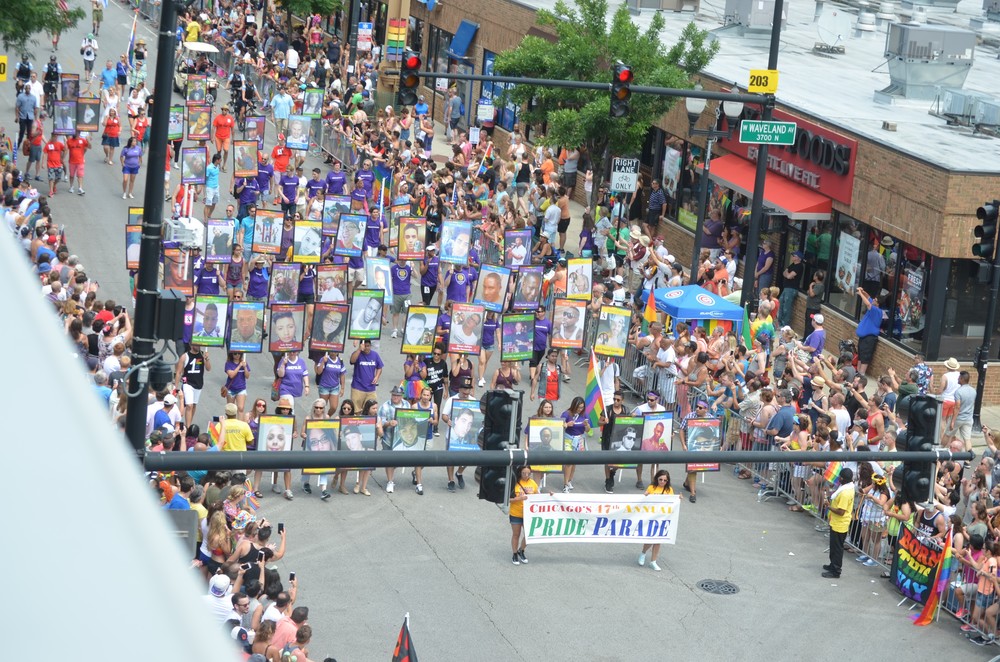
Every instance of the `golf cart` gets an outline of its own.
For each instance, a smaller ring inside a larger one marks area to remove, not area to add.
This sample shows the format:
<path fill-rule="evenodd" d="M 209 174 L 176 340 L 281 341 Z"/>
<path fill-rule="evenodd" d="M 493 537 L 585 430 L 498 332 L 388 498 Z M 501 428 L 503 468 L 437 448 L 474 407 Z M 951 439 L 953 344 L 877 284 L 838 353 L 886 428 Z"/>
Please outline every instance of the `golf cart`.
<path fill-rule="evenodd" d="M 207 76 L 207 84 L 204 92 L 204 99 L 196 99 L 210 106 L 214 106 L 214 102 L 218 97 L 218 83 L 214 76 L 215 64 L 209 59 L 211 55 L 220 53 L 219 49 L 214 45 L 202 42 L 183 42 L 181 53 L 177 60 L 173 81 L 174 90 L 187 99 L 189 94 L 187 78 L 189 74 L 199 74 Z M 202 90 L 196 93 L 201 94 Z"/>

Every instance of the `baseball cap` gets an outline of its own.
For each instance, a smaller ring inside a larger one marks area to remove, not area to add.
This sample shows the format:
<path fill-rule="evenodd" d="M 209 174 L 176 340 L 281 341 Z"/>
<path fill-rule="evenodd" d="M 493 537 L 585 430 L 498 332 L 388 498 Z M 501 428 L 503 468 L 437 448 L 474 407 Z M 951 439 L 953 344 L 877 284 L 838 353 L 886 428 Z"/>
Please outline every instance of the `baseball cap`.
<path fill-rule="evenodd" d="M 812 318 L 814 322 L 821 325 L 824 324 L 825 319 L 823 315 L 821 314 L 815 314 Z"/>
<path fill-rule="evenodd" d="M 612 281 L 618 284 L 622 284 L 624 281 L 623 277 L 620 275 L 615 275 L 612 279 Z"/>
<path fill-rule="evenodd" d="M 167 394 L 163 400 L 163 405 L 168 406 L 177 404 L 177 397 L 172 394 Z"/>
<path fill-rule="evenodd" d="M 404 391 L 399 385 L 393 387 L 391 391 L 391 395 L 403 395 Z"/>
<path fill-rule="evenodd" d="M 229 577 L 225 575 L 216 575 L 211 578 L 209 586 L 211 594 L 216 597 L 223 597 L 227 592 L 231 583 Z"/>
<path fill-rule="evenodd" d="M 794 257 L 798 257 L 796 258 L 802 259 L 804 258 L 804 254 L 800 251 L 796 251 L 791 255 Z"/>
<path fill-rule="evenodd" d="M 225 407 L 225 414 L 228 416 L 235 416 L 238 414 L 238 410 L 236 404 L 232 403 L 228 403 Z"/>

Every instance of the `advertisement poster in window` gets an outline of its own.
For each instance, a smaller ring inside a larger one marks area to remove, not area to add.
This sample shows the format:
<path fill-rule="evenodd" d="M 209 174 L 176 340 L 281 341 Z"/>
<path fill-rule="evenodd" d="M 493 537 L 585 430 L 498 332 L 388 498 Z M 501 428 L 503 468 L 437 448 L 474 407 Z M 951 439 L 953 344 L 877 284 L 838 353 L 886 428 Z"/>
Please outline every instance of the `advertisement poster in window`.
<path fill-rule="evenodd" d="M 860 266 L 860 239 L 845 232 L 840 235 L 836 270 L 834 278 L 836 287 L 843 292 L 852 294 L 858 283 L 858 270 Z"/>

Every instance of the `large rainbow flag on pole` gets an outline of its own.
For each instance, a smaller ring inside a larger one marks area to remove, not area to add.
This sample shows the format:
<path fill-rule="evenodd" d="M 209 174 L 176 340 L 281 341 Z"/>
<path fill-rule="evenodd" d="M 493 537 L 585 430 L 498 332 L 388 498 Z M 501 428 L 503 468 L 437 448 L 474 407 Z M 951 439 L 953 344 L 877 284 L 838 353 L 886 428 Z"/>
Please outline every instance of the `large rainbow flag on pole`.
<path fill-rule="evenodd" d="M 591 428 L 596 430 L 599 426 L 601 417 L 605 414 L 605 408 L 601 385 L 598 378 L 598 366 L 596 356 L 591 348 L 590 358 L 587 375 L 585 402 L 585 412 L 589 420 Z"/>
<path fill-rule="evenodd" d="M 950 577 L 952 562 L 952 530 L 949 529 L 943 544 L 943 552 L 939 560 L 933 584 L 929 595 L 920 614 L 914 620 L 914 624 L 918 626 L 925 626 L 931 623 L 936 615 L 941 603 L 941 596 L 945 594 Z"/>
<path fill-rule="evenodd" d="M 131 27 L 129 42 L 127 53 L 128 62 L 130 67 L 134 65 L 134 54 L 136 39 L 137 24 L 138 10 L 135 10 L 133 18 L 133 23 Z"/>

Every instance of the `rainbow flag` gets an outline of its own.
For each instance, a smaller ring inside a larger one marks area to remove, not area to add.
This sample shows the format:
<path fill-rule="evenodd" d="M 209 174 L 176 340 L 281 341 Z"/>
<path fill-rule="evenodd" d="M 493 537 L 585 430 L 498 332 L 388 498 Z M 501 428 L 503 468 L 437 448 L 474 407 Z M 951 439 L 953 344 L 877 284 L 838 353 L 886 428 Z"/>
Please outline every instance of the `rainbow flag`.
<path fill-rule="evenodd" d="M 914 625 L 925 626 L 932 622 L 940 605 L 941 596 L 945 595 L 951 573 L 952 559 L 952 530 L 949 529 L 943 544 L 944 551 L 939 560 L 930 594 L 921 612 L 914 620 Z"/>
<path fill-rule="evenodd" d="M 221 439 L 222 423 L 218 421 L 214 421 L 209 424 L 209 430 L 208 430 L 212 446 L 216 447 L 220 445 Z"/>
<path fill-rule="evenodd" d="M 647 295 L 647 300 L 643 315 L 644 320 L 651 324 L 657 320 L 657 313 L 654 294 L 652 288 Z"/>
<path fill-rule="evenodd" d="M 487 167 L 486 163 L 488 159 L 492 157 L 493 149 L 493 145 L 491 142 L 487 147 L 486 151 L 482 159 L 479 167 L 477 171 L 477 175 L 481 175 L 486 171 Z"/>
<path fill-rule="evenodd" d="M 130 67 L 134 65 L 134 53 L 136 38 L 137 23 L 138 11 L 136 10 L 134 14 L 132 27 L 131 28 L 129 43 L 127 51 L 128 62 Z"/>
<path fill-rule="evenodd" d="M 828 483 L 832 484 L 838 480 L 843 466 L 842 462 L 836 461 L 828 464 L 824 472 L 823 477 Z"/>
<path fill-rule="evenodd" d="M 585 412 L 588 418 L 592 429 L 598 429 L 601 417 L 605 414 L 605 407 L 602 392 L 598 378 L 598 367 L 595 353 L 591 350 L 586 383 L 585 408 Z"/>
<path fill-rule="evenodd" d="M 744 306 L 744 312 L 742 326 L 742 338 L 745 349 L 750 350 L 752 347 L 752 343 L 751 326 L 747 310 Z"/>

